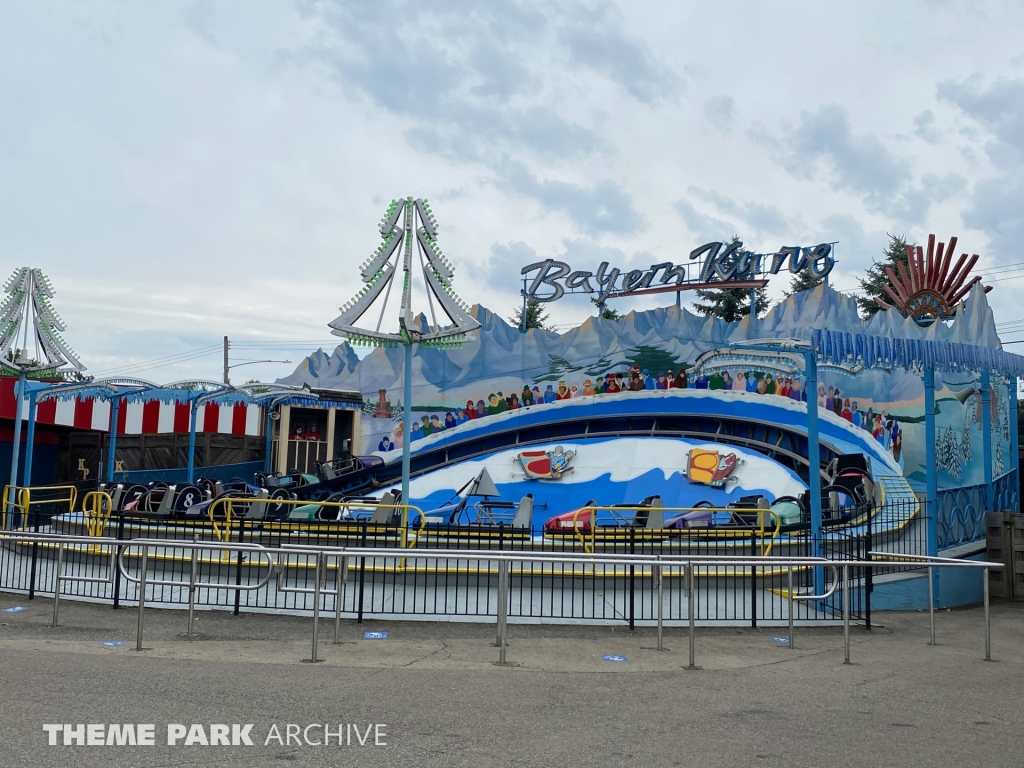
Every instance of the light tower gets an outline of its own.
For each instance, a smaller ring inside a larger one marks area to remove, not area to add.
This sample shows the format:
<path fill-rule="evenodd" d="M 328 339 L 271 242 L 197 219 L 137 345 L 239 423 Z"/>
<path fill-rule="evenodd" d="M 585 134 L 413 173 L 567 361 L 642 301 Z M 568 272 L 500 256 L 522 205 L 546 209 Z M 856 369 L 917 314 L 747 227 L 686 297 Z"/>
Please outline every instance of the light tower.
<path fill-rule="evenodd" d="M 15 504 L 13 487 L 17 485 L 17 471 L 19 460 L 21 435 L 22 407 L 26 389 L 26 377 L 28 373 L 35 373 L 55 375 L 63 371 L 81 371 L 86 368 L 60 334 L 67 329 L 50 302 L 54 295 L 54 291 L 48 279 L 41 270 L 22 267 L 15 270 L 4 286 L 6 296 L 0 306 L 0 369 L 18 374 L 18 384 L 15 391 L 16 405 L 10 486 L 12 486 L 10 504 Z"/>
<path fill-rule="evenodd" d="M 470 316 L 468 307 L 455 293 L 451 285 L 454 270 L 437 245 L 437 223 L 426 200 L 407 198 L 392 201 L 378 228 L 384 241 L 361 267 L 361 277 L 366 284 L 354 298 L 341 307 L 341 315 L 328 325 L 334 334 L 346 338 L 356 344 L 404 348 L 403 407 L 402 504 L 409 504 L 409 492 L 412 386 L 412 350 L 414 343 L 421 348 L 453 349 L 459 347 L 469 334 L 480 327 L 480 323 Z M 431 319 L 426 331 L 416 325 L 413 303 L 413 248 L 417 253 Z M 402 274 L 402 288 L 397 328 L 390 331 L 381 329 L 395 277 L 400 270 Z M 379 302 L 376 323 L 372 330 L 355 324 Z M 397 256 L 402 245 L 400 262 Z"/>

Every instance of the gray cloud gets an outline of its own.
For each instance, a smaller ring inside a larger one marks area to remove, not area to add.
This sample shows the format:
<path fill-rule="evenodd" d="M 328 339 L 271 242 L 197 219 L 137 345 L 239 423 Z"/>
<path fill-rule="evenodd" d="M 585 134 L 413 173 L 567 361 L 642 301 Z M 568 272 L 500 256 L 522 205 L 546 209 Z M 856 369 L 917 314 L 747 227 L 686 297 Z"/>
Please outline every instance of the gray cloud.
<path fill-rule="evenodd" d="M 687 227 L 696 238 L 698 242 L 720 241 L 731 236 L 735 231 L 733 225 L 721 219 L 697 211 L 688 200 L 678 200 L 673 207 L 682 218 Z"/>
<path fill-rule="evenodd" d="M 959 108 L 966 115 L 979 123 L 997 139 L 996 143 L 988 145 L 986 149 L 994 161 L 1001 162 L 1010 159 L 1012 150 L 1018 162 L 1024 153 L 1024 79 L 999 78 L 986 89 L 981 88 L 981 79 L 976 76 L 961 82 L 948 81 L 938 84 L 936 97 Z"/>
<path fill-rule="evenodd" d="M 826 173 L 835 189 L 860 194 L 867 208 L 893 218 L 901 224 L 914 225 L 924 222 L 932 204 L 946 199 L 963 189 L 966 181 L 954 173 L 941 178 L 933 174 L 925 175 L 916 187 L 908 162 L 894 156 L 873 133 L 853 133 L 847 111 L 837 104 L 823 105 L 815 112 L 803 111 L 798 126 L 784 129 L 781 137 L 774 137 L 763 125 L 755 124 L 748 132 L 748 137 L 773 153 L 776 161 L 796 179 L 812 179 Z M 928 112 L 916 117 L 917 132 L 929 136 L 934 117 Z"/>
<path fill-rule="evenodd" d="M 788 231 L 790 227 L 785 217 L 779 209 L 774 206 L 755 202 L 739 203 L 730 198 L 715 192 L 694 187 L 689 187 L 688 193 L 712 204 L 721 212 L 736 218 L 742 225 L 742 229 L 749 234 L 759 234 L 780 235 Z"/>
<path fill-rule="evenodd" d="M 541 260 L 536 251 L 524 242 L 518 241 L 510 241 L 506 244 L 495 243 L 491 247 L 491 254 L 488 261 L 486 283 L 493 288 L 504 291 L 512 287 L 509 276 L 514 273 L 514 268 L 519 268 Z"/>
<path fill-rule="evenodd" d="M 652 104 L 675 95 L 681 87 L 681 80 L 666 66 L 656 61 L 647 46 L 641 42 L 628 39 L 623 32 L 623 21 L 619 12 L 612 4 L 606 2 L 593 9 L 578 5 L 569 12 L 567 22 L 559 35 L 560 40 L 568 49 L 571 63 L 584 65 L 618 83 L 639 101 Z"/>
<path fill-rule="evenodd" d="M 413 121 L 404 134 L 413 147 L 461 161 L 497 165 L 502 154 L 524 150 L 545 158 L 587 155 L 602 146 L 596 132 L 560 115 L 549 89 L 550 72 L 563 66 L 559 53 L 619 84 L 640 101 L 651 103 L 672 92 L 676 80 L 654 61 L 646 45 L 626 38 L 613 7 L 605 3 L 593 8 L 573 4 L 557 12 L 537 10 L 518 3 L 477 3 L 464 0 L 442 3 L 385 0 L 373 3 L 316 3 L 307 9 L 325 30 L 320 40 L 297 57 L 304 62 L 326 62 L 344 89 L 362 94 L 384 109 Z"/>
<path fill-rule="evenodd" d="M 925 110 L 915 117 L 914 122 L 915 127 L 914 134 L 930 143 L 936 143 L 938 139 L 938 133 L 935 129 L 935 114 L 930 110 Z"/>
<path fill-rule="evenodd" d="M 727 134 L 731 133 L 733 122 L 735 102 L 730 96 L 720 96 L 709 99 L 705 102 L 704 111 L 705 117 L 717 128 L 723 133 Z"/>
<path fill-rule="evenodd" d="M 966 225 L 987 234 L 996 260 L 1003 260 L 1018 252 L 1024 236 L 1024 183 L 1020 180 L 1024 174 L 1024 79 L 998 79 L 985 89 L 979 76 L 960 82 L 946 81 L 937 87 L 938 98 L 955 106 L 989 133 L 991 138 L 984 146 L 984 150 L 998 170 L 994 176 L 975 182 L 971 196 L 971 205 L 961 214 Z"/>
<path fill-rule="evenodd" d="M 565 212 L 581 230 L 595 232 L 636 233 L 646 225 L 644 219 L 635 209 L 631 195 L 615 182 L 607 180 L 590 187 L 554 180 L 540 180 L 521 163 L 506 160 L 501 169 L 502 180 L 499 184 L 509 191 L 534 199 L 551 209 Z"/>
<path fill-rule="evenodd" d="M 627 258 L 625 252 L 619 248 L 600 245 L 588 239 L 582 238 L 563 240 L 563 253 L 556 258 L 565 261 L 577 269 L 589 269 L 594 270 L 603 261 L 607 261 L 613 266 L 623 268 L 627 263 Z"/>
<path fill-rule="evenodd" d="M 837 104 L 822 105 L 816 112 L 802 111 L 799 125 L 787 132 L 783 140 L 784 152 L 781 161 L 786 171 L 799 178 L 812 178 L 822 164 L 832 171 L 835 187 L 879 198 L 887 198 L 897 194 L 910 177 L 910 172 L 905 163 L 895 159 L 873 134 L 853 134 L 847 111 Z"/>

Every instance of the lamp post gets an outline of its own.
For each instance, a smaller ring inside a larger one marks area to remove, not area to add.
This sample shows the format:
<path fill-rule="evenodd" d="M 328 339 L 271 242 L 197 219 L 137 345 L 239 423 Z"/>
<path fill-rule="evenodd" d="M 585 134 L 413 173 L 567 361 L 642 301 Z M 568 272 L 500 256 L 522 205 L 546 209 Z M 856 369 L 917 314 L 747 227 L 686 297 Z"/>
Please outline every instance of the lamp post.
<path fill-rule="evenodd" d="M 413 345 L 421 349 L 456 349 L 480 324 L 469 313 L 469 309 L 456 295 L 451 285 L 454 270 L 437 245 L 437 223 L 426 200 L 407 197 L 392 201 L 378 227 L 383 241 L 361 267 L 361 277 L 365 285 L 354 298 L 341 307 L 341 315 L 328 324 L 333 333 L 357 344 L 403 349 L 403 383 L 402 504 L 409 504 L 409 481 L 411 466 L 412 357 Z M 414 249 L 419 257 L 419 265 L 430 315 L 425 327 L 414 314 L 412 296 L 414 271 L 413 262 Z M 403 276 L 396 331 L 381 330 L 395 276 L 400 270 Z M 372 329 L 355 325 L 375 306 L 380 306 L 376 321 Z M 439 322 L 438 313 L 447 323 Z"/>

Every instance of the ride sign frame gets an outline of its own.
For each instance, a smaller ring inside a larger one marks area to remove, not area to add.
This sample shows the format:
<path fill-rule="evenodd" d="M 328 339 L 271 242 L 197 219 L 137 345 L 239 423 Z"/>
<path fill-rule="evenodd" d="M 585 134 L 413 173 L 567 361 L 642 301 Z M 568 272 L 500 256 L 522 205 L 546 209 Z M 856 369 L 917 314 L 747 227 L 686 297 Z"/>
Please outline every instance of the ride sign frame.
<path fill-rule="evenodd" d="M 646 270 L 635 269 L 624 272 L 617 268 L 611 268 L 607 261 L 601 262 L 596 271 L 574 270 L 567 263 L 553 259 L 536 262 L 522 268 L 521 274 L 525 276 L 537 272 L 523 295 L 542 302 L 556 301 L 567 293 L 596 293 L 599 302 L 616 297 L 717 287 L 748 288 L 767 285 L 767 276 L 777 274 L 787 262 L 790 273 L 797 274 L 809 271 L 819 278 L 825 278 L 834 266 L 833 243 L 823 243 L 809 247 L 786 246 L 773 253 L 760 254 L 743 249 L 743 242 L 732 243 L 710 242 L 693 249 L 688 256 L 691 263 L 677 264 L 666 262 L 653 264 Z"/>

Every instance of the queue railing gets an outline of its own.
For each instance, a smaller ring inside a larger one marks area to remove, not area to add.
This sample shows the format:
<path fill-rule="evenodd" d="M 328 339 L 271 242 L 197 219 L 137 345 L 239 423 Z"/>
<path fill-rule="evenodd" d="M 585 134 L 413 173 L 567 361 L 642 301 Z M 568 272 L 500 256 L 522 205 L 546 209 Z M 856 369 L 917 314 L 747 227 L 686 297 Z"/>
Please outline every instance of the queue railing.
<path fill-rule="evenodd" d="M 688 605 L 689 669 L 696 669 L 696 595 L 693 588 L 695 569 L 712 566 L 785 568 L 789 579 L 790 631 L 788 646 L 795 649 L 792 618 L 794 601 L 824 601 L 841 588 L 843 607 L 844 661 L 850 664 L 850 608 L 851 570 L 887 566 L 910 559 L 928 569 L 930 585 L 936 568 L 976 568 L 984 570 L 985 660 L 991 660 L 991 617 L 987 569 L 1004 567 L 999 563 L 872 552 L 876 559 L 870 561 L 799 557 L 753 557 L 634 555 L 623 553 L 594 554 L 583 552 L 522 552 L 486 550 L 414 550 L 400 548 L 293 545 L 266 547 L 256 543 L 145 539 L 123 540 L 106 537 L 76 536 L 45 533 L 0 531 L 0 540 L 19 542 L 44 542 L 58 546 L 53 623 L 57 626 L 62 581 L 113 581 L 116 575 L 138 586 L 138 610 L 136 650 L 142 651 L 147 584 L 177 587 L 189 591 L 189 634 L 192 629 L 195 590 L 202 588 L 247 591 L 263 590 L 275 577 L 281 586 L 281 575 L 290 557 L 301 556 L 315 559 L 312 654 L 310 661 L 318 661 L 319 625 L 322 597 L 335 594 L 335 643 L 340 642 L 340 596 L 349 558 L 372 557 L 427 559 L 445 555 L 498 563 L 498 599 L 496 615 L 499 664 L 507 663 L 508 596 L 510 589 L 510 564 L 540 562 L 570 564 L 591 563 L 651 567 L 656 576 L 659 598 L 663 593 L 666 571 L 682 571 Z M 266 575 L 255 583 L 235 584 L 201 581 L 198 577 L 197 561 L 202 551 L 266 558 Z M 107 576 L 64 575 L 61 568 L 66 548 L 98 545 L 109 545 L 110 559 Z M 188 580 L 148 578 L 150 552 L 170 547 L 191 550 L 191 566 Z M 796 594 L 792 588 L 792 571 L 820 566 L 831 572 L 831 585 L 823 594 Z M 141 549 L 139 573 L 132 575 L 124 559 L 129 549 Z M 336 560 L 336 590 L 324 590 L 328 560 Z M 658 601 L 658 650 L 663 650 L 663 599 Z M 931 612 L 931 644 L 934 644 L 934 608 Z"/>

